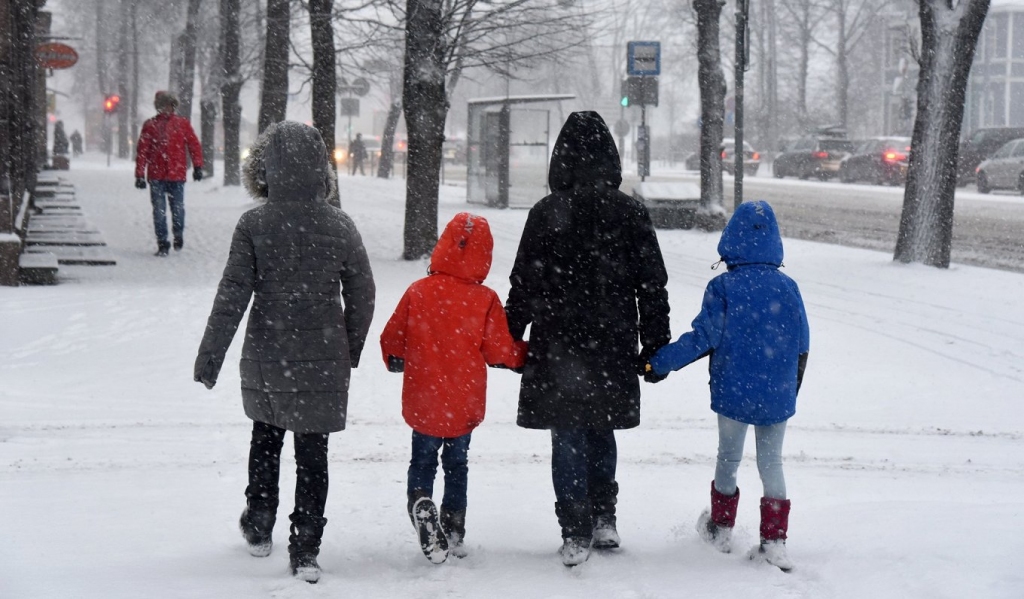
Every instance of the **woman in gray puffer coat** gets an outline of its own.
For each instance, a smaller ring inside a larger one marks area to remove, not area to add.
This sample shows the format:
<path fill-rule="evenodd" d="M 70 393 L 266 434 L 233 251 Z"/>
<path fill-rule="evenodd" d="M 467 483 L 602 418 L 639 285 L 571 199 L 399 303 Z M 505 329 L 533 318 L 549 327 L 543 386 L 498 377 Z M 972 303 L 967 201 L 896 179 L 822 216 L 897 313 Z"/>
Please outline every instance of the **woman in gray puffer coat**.
<path fill-rule="evenodd" d="M 294 433 L 297 478 L 289 548 L 292 574 L 313 583 L 321 572 L 316 560 L 326 520 L 323 516 L 328 489 L 327 434 L 345 429 L 350 369 L 357 366 L 373 314 L 375 287 L 367 254 L 352 218 L 328 201 L 336 198 L 336 189 L 325 146 L 317 130 L 299 123 L 283 122 L 268 127 L 252 149 L 244 169 L 245 186 L 254 197 L 267 199 L 266 203 L 243 214 L 234 231 L 230 252 L 195 364 L 194 379 L 213 388 L 226 353 L 251 297 L 255 296 L 248 320 L 240 365 L 241 389 L 245 413 L 253 422 L 246 506 L 239 523 L 253 556 L 269 555 L 278 502 L 279 461 L 285 430 Z"/>

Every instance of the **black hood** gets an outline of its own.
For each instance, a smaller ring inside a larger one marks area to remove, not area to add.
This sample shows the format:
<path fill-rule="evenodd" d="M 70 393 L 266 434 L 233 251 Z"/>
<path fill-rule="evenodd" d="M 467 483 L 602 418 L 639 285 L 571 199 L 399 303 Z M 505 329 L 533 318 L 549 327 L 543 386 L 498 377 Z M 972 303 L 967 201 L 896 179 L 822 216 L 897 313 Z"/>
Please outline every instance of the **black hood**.
<path fill-rule="evenodd" d="M 606 124 L 598 113 L 590 111 L 572 112 L 563 126 L 555 143 L 551 158 L 548 179 L 550 191 L 567 191 L 577 187 L 600 184 L 617 189 L 621 182 L 621 163 L 614 139 Z"/>

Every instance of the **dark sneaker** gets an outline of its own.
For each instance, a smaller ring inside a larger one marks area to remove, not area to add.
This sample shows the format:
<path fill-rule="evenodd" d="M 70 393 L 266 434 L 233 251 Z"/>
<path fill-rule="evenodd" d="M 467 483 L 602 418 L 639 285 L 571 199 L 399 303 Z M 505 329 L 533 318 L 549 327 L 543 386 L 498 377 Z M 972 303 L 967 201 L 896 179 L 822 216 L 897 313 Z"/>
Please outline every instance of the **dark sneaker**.
<path fill-rule="evenodd" d="M 160 246 L 154 256 L 159 257 L 167 257 L 169 254 L 169 249 L 168 247 Z"/>
<path fill-rule="evenodd" d="M 436 506 L 429 497 L 422 497 L 415 502 L 412 511 L 413 520 L 418 534 L 421 549 L 428 560 L 435 564 L 443 563 L 448 558 L 449 550 L 448 541 L 440 525 L 438 512 Z"/>
<path fill-rule="evenodd" d="M 581 564 L 588 560 L 590 555 L 591 539 L 582 537 L 571 537 L 563 539 L 563 545 L 559 551 L 562 558 L 563 565 L 567 567 L 573 567 Z"/>
<path fill-rule="evenodd" d="M 290 564 L 292 575 L 296 578 L 307 582 L 315 585 L 318 581 L 322 572 L 315 555 L 309 554 L 297 554 L 290 557 Z"/>
<path fill-rule="evenodd" d="M 619 535 L 616 528 L 615 516 L 598 516 L 593 527 L 593 536 L 592 547 L 596 549 L 614 549 L 619 547 L 621 542 Z"/>

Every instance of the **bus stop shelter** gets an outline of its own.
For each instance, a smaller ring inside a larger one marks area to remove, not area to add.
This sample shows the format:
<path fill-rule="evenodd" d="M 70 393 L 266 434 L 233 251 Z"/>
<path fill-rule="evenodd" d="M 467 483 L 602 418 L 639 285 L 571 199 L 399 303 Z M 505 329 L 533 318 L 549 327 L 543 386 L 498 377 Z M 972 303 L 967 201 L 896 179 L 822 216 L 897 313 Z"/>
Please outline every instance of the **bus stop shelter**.
<path fill-rule="evenodd" d="M 529 207 L 548 194 L 547 175 L 551 144 L 550 106 L 544 108 L 542 104 L 574 99 L 575 95 L 563 94 L 529 95 L 471 99 L 468 103 L 467 152 L 467 202 L 501 208 L 514 207 Z"/>

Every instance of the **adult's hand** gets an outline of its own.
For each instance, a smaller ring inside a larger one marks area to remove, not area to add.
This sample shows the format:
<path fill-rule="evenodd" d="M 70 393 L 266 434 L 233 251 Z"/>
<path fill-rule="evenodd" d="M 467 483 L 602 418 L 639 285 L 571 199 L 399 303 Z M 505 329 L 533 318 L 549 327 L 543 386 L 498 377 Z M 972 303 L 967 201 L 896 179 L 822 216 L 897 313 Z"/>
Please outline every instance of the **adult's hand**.
<path fill-rule="evenodd" d="M 193 181 L 200 181 L 203 179 L 204 175 L 203 169 L 199 167 L 195 167 L 193 171 Z"/>
<path fill-rule="evenodd" d="M 147 186 L 146 181 L 144 178 L 136 178 L 135 181 L 135 187 L 138 189 L 146 189 Z"/>

